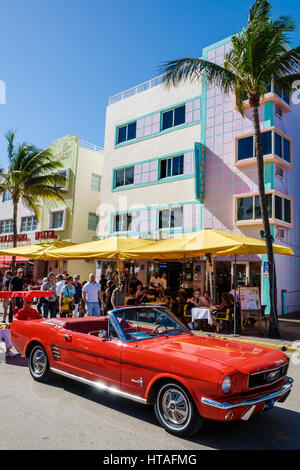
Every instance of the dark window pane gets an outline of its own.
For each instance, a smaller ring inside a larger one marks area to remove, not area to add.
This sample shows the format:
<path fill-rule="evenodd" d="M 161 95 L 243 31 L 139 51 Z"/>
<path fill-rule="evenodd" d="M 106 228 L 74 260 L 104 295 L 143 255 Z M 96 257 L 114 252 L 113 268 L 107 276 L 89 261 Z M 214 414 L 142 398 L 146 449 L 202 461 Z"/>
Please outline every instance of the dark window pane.
<path fill-rule="evenodd" d="M 263 155 L 268 155 L 272 153 L 272 135 L 271 131 L 267 132 L 263 132 L 261 135 L 262 141 Z"/>
<path fill-rule="evenodd" d="M 173 127 L 173 110 L 169 110 L 171 111 L 164 112 L 162 116 L 162 130 L 167 129 L 171 127 Z"/>
<path fill-rule="evenodd" d="M 261 219 L 262 217 L 260 205 L 259 196 L 255 196 L 255 219 Z M 266 195 L 266 200 L 268 217 L 271 218 L 272 204 L 272 196 L 273 195 L 270 194 Z"/>
<path fill-rule="evenodd" d="M 279 134 L 275 133 L 275 155 L 276 155 L 281 158 L 282 158 L 281 141 L 281 136 Z"/>
<path fill-rule="evenodd" d="M 131 214 L 127 214 L 124 219 L 125 221 L 126 219 L 126 224 L 125 231 L 131 231 L 132 217 L 132 215 Z"/>
<path fill-rule="evenodd" d="M 115 174 L 115 187 L 123 186 L 124 184 L 124 170 L 117 170 Z"/>
<path fill-rule="evenodd" d="M 165 178 L 167 175 L 166 171 L 167 165 L 167 160 L 165 159 L 163 160 L 161 160 L 160 165 L 160 178 Z"/>
<path fill-rule="evenodd" d="M 271 91 L 271 83 L 267 83 L 266 86 L 266 93 L 272 92 Z"/>
<path fill-rule="evenodd" d="M 120 222 L 120 215 L 116 215 L 114 219 L 114 231 L 117 232 L 121 231 Z"/>
<path fill-rule="evenodd" d="M 259 196 L 255 196 L 255 219 L 261 219 L 262 215 L 261 217 L 261 212 Z"/>
<path fill-rule="evenodd" d="M 182 227 L 183 223 L 182 210 L 181 206 L 177 208 L 171 209 L 171 223 L 170 228 L 181 227 Z"/>
<path fill-rule="evenodd" d="M 179 175 L 183 174 L 183 155 L 176 157 L 173 158 L 173 176 Z"/>
<path fill-rule="evenodd" d="M 273 195 L 270 194 L 266 195 L 267 208 L 268 216 L 270 219 L 272 216 L 272 196 Z"/>
<path fill-rule="evenodd" d="M 175 108 L 174 113 L 174 126 L 176 126 L 185 123 L 185 105 L 184 105 L 177 108 Z"/>
<path fill-rule="evenodd" d="M 282 94 L 282 98 L 284 102 L 285 101 L 289 106 L 290 102 L 290 95 L 288 91 L 286 90 L 284 90 Z"/>
<path fill-rule="evenodd" d="M 247 197 L 245 198 L 239 198 L 237 202 L 237 220 L 246 220 L 253 219 L 253 197 Z"/>
<path fill-rule="evenodd" d="M 128 131 L 127 140 L 131 140 L 136 138 L 136 122 L 134 122 L 128 125 Z"/>
<path fill-rule="evenodd" d="M 275 196 L 275 218 L 279 220 L 283 220 L 282 207 L 282 198 L 276 195 Z"/>
<path fill-rule="evenodd" d="M 134 180 L 134 167 L 130 167 L 125 169 L 125 185 L 133 184 Z"/>
<path fill-rule="evenodd" d="M 283 138 L 283 144 L 284 160 L 287 160 L 285 161 L 290 162 L 290 143 L 287 139 Z"/>
<path fill-rule="evenodd" d="M 170 212 L 168 208 L 167 210 L 163 210 L 159 211 L 159 227 L 160 229 L 169 228 L 169 222 Z"/>
<path fill-rule="evenodd" d="M 238 152 L 237 159 L 238 161 L 249 158 L 253 158 L 253 135 L 249 137 L 243 138 L 238 140 Z"/>
<path fill-rule="evenodd" d="M 291 201 L 288 199 L 284 199 L 284 221 L 288 223 L 291 223 Z"/>
<path fill-rule="evenodd" d="M 167 160 L 167 175 L 168 177 L 172 176 L 172 160 L 171 158 Z"/>
<path fill-rule="evenodd" d="M 118 129 L 118 143 L 120 143 L 126 141 L 127 130 L 127 126 L 123 126 Z"/>

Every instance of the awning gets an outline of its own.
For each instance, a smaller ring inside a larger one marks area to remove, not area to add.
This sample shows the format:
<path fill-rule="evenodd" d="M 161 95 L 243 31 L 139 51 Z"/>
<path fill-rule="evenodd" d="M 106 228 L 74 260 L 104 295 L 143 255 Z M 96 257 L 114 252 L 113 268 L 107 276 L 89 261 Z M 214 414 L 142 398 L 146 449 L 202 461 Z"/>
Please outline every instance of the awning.
<path fill-rule="evenodd" d="M 54 241 L 54 242 L 17 246 L 18 247 L 2 250 L 0 250 L 0 255 L 15 256 L 25 257 L 31 259 L 39 259 L 44 260 L 53 259 L 49 255 L 50 251 L 60 248 L 77 245 L 76 243 L 63 241 Z"/>

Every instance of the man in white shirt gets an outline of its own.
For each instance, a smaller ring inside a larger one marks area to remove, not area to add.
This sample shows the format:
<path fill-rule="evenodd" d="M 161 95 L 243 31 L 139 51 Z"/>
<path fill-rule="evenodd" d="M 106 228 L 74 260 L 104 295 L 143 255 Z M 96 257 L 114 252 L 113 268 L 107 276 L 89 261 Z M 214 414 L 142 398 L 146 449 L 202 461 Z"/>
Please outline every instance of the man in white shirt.
<path fill-rule="evenodd" d="M 95 281 L 95 275 L 90 273 L 89 278 L 89 282 L 84 285 L 82 292 L 83 299 L 87 307 L 88 316 L 100 316 L 100 308 L 99 301 L 102 305 L 103 301 L 102 294 L 100 284 Z"/>
<path fill-rule="evenodd" d="M 160 279 L 160 283 L 161 287 L 165 290 L 167 289 L 167 274 L 165 273 L 163 273 L 161 278 Z"/>
<path fill-rule="evenodd" d="M 60 274 L 56 276 L 56 294 L 59 299 L 60 297 L 60 295 L 63 288 L 65 284 L 65 280 L 61 274 Z"/>
<path fill-rule="evenodd" d="M 158 288 L 160 284 L 160 281 L 159 272 L 157 271 L 151 276 L 150 281 L 150 286 L 156 288 Z"/>

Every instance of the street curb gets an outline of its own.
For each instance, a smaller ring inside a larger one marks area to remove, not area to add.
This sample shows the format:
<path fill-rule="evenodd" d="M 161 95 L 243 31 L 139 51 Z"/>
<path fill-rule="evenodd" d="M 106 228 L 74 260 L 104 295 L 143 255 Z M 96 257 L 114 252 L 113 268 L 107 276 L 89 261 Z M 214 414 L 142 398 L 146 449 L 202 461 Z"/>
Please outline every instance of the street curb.
<path fill-rule="evenodd" d="M 268 348 L 282 351 L 283 352 L 294 352 L 299 351 L 299 348 L 293 346 L 289 343 L 287 344 L 283 344 L 260 341 L 259 339 L 248 339 L 241 336 L 237 337 L 226 336 L 212 333 L 208 333 L 201 331 L 193 330 L 192 329 L 193 333 L 200 334 L 207 336 L 212 337 L 219 339 L 241 342 L 248 344 L 252 344 L 254 345 Z"/>

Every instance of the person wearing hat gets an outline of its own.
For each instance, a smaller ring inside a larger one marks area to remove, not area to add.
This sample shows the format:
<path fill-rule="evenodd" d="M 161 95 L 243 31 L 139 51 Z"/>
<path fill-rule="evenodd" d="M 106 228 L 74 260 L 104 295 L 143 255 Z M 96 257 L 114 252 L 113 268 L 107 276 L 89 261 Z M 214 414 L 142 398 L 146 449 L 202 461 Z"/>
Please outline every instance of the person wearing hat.
<path fill-rule="evenodd" d="M 26 282 L 24 278 L 24 269 L 22 268 L 18 268 L 15 276 L 12 277 L 9 284 L 9 290 L 12 291 L 21 291 L 25 290 L 25 286 Z M 9 315 L 9 323 L 11 323 L 13 317 L 13 313 L 15 308 L 22 308 L 23 304 L 23 299 L 21 298 L 17 298 L 15 299 L 11 299 Z"/>
<path fill-rule="evenodd" d="M 24 296 L 24 307 L 18 310 L 18 312 L 14 315 L 13 320 L 17 319 L 18 320 L 22 320 L 24 321 L 29 320 L 42 319 L 43 317 L 33 308 L 32 307 L 32 295 L 28 294 Z"/>

